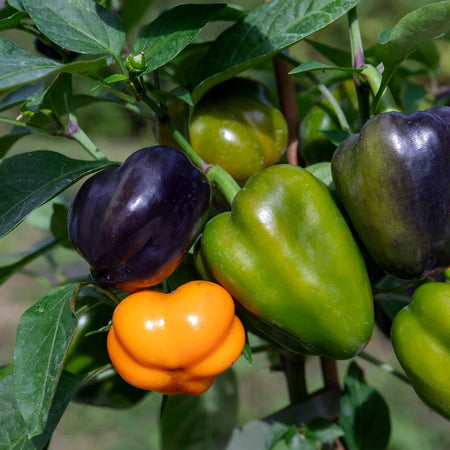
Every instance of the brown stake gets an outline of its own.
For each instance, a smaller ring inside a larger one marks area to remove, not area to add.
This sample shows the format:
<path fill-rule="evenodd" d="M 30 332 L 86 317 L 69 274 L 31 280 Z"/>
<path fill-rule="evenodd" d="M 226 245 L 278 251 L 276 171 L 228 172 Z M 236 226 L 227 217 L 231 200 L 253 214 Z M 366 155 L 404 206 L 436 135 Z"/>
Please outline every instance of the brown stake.
<path fill-rule="evenodd" d="M 287 62 L 278 58 L 274 58 L 274 68 L 281 110 L 287 122 L 288 130 L 287 160 L 290 164 L 297 165 L 303 165 L 299 153 L 299 140 L 298 136 L 299 124 L 299 118 L 296 95 L 295 84 L 292 75 L 288 75 L 291 69 L 291 65 Z"/>
<path fill-rule="evenodd" d="M 320 358 L 322 374 L 326 390 L 327 389 L 331 389 L 339 385 L 339 382 L 336 361 L 332 359 L 324 357 Z"/>

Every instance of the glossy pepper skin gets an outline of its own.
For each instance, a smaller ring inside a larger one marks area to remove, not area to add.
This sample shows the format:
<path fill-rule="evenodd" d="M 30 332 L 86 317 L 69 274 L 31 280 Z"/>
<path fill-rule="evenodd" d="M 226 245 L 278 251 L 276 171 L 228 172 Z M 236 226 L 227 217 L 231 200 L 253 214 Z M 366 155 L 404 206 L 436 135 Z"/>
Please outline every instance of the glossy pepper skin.
<path fill-rule="evenodd" d="M 450 386 L 449 382 L 450 366 L 450 283 L 435 282 L 422 285 L 414 293 L 412 302 L 397 314 L 393 322 L 391 333 L 392 343 L 397 357 L 410 380 L 413 387 L 420 398 L 434 410 L 450 420 Z"/>
<path fill-rule="evenodd" d="M 287 142 L 287 125 L 283 116 L 270 99 L 270 93 L 265 86 L 258 82 L 242 78 L 234 78 L 216 86 L 203 96 L 195 107 L 192 115 L 189 129 L 190 141 L 193 147 L 203 160 L 208 163 L 219 165 L 231 174 L 239 183 L 243 183 L 254 173 L 279 161 L 284 152 Z"/>
<path fill-rule="evenodd" d="M 374 323 L 373 308 L 370 285 L 362 257 L 349 229 L 325 185 L 304 169 L 290 165 L 276 165 L 255 174 L 235 197 L 231 211 L 216 216 L 205 225 L 201 240 L 201 259 L 214 278 L 226 288 L 238 302 L 260 320 L 261 326 L 259 331 L 280 344 L 294 351 L 338 359 L 350 358 L 362 350 L 370 338 Z"/>
<path fill-rule="evenodd" d="M 226 290 L 217 284 L 204 281 L 192 281 L 181 286 L 170 295 L 148 290 L 134 293 L 121 302 L 115 310 L 113 317 L 113 325 L 108 334 L 108 350 L 112 363 L 120 375 L 133 386 L 166 394 L 184 393 L 194 395 L 198 395 L 206 391 L 213 383 L 216 375 L 224 371 L 234 363 L 242 352 L 245 341 L 245 332 L 241 323 L 235 314 L 234 301 Z"/>
<path fill-rule="evenodd" d="M 85 289 L 88 293 L 82 293 L 77 297 L 76 306 L 76 313 L 78 321 L 77 328 L 68 351 L 63 369 L 78 375 L 85 375 L 110 363 L 106 345 L 107 332 L 86 335 L 90 332 L 96 331 L 107 325 L 115 308 L 106 302 L 104 297 L 98 294 L 98 291 Z M 134 387 L 125 382 L 113 369 L 101 373 L 94 378 L 83 384 L 77 389 L 73 397 L 76 402 L 113 408 L 124 408 L 132 406 L 142 399 L 149 392 Z"/>
<path fill-rule="evenodd" d="M 206 178 L 180 150 L 166 146 L 157 146 L 139 150 L 126 159 L 120 167 L 102 171 L 87 180 L 77 194 L 70 208 L 68 218 L 70 239 L 77 250 L 92 266 L 95 279 L 99 284 L 116 287 L 124 291 L 131 292 L 159 283 L 173 272 L 187 252 L 205 222 L 210 200 L 210 187 Z"/>
<path fill-rule="evenodd" d="M 408 116 L 394 112 L 385 113 L 374 116 L 366 123 L 359 134 L 351 136 L 340 145 L 333 157 L 332 170 L 337 193 L 361 239 L 379 266 L 391 275 L 406 279 L 420 277 L 450 265 L 450 107 L 435 107 L 424 111 L 416 112 Z"/>
<path fill-rule="evenodd" d="M 330 161 L 336 149 L 336 145 L 331 142 L 322 131 L 335 130 L 340 129 L 339 121 L 335 115 L 329 102 L 323 97 L 318 103 L 314 104 L 304 117 L 301 122 L 299 131 L 300 145 L 302 157 L 307 165 L 313 164 L 326 161 Z M 358 107 L 358 103 L 356 91 L 353 80 L 346 80 L 335 87 L 332 91 L 333 96 L 335 97 L 343 111 L 353 130 L 359 130 L 361 125 Z"/>

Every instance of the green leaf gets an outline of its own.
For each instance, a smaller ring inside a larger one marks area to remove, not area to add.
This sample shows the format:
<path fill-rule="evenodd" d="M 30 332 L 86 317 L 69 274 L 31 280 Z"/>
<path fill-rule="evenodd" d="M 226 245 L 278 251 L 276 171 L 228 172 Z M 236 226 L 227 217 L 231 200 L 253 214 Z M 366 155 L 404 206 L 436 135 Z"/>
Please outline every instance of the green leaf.
<path fill-rule="evenodd" d="M 237 384 L 234 372 L 230 369 L 218 376 L 210 390 L 200 396 L 179 395 L 169 396 L 166 403 L 161 423 L 161 431 L 162 447 L 166 450 L 212 450 L 219 449 L 218 439 L 224 434 L 230 431 L 236 425 L 237 409 Z"/>
<path fill-rule="evenodd" d="M 285 433 L 281 433 L 283 438 L 292 425 L 308 422 L 314 418 L 320 416 L 330 419 L 334 418 L 338 415 L 340 393 L 338 389 L 330 389 L 309 397 L 304 401 L 283 409 L 267 417 L 247 423 L 241 428 L 235 428 L 229 437 L 226 445 L 221 448 L 228 450 L 245 449 L 250 448 L 261 449 L 265 449 L 272 439 L 277 440 L 271 434 L 275 432 L 272 428 L 274 423 L 286 424 Z M 287 449 L 283 441 L 279 441 L 274 445 L 274 450 Z"/>
<path fill-rule="evenodd" d="M 334 64 L 338 66 L 345 67 L 350 67 L 352 64 L 351 52 L 319 42 L 307 39 L 304 40 L 310 45 L 318 52 L 327 59 Z"/>
<path fill-rule="evenodd" d="M 33 444 L 35 445 L 37 449 L 45 449 L 49 442 L 54 431 L 64 412 L 79 386 L 81 385 L 83 378 L 66 371 L 63 371 L 59 380 L 49 413 L 46 425 L 42 433 L 32 439 Z"/>
<path fill-rule="evenodd" d="M 381 36 L 381 42 L 376 46 L 384 64 L 384 69 L 382 83 L 380 93 L 387 84 L 396 68 L 410 53 L 425 42 L 437 37 L 442 34 L 450 32 L 450 1 L 443 1 L 424 6 L 408 14 L 402 18 L 388 34 L 387 32 Z"/>
<path fill-rule="evenodd" d="M 267 450 L 272 450 L 277 443 L 284 439 L 284 438 L 289 431 L 290 430 L 290 426 L 282 423 L 276 422 L 272 424 L 270 428 L 270 432 L 266 446 Z"/>
<path fill-rule="evenodd" d="M 296 431 L 289 436 L 287 436 L 288 440 L 287 442 L 289 450 L 320 450 L 322 446 L 320 444 L 316 439 L 305 436 Z M 277 450 L 277 448 L 274 449 Z M 286 436 L 285 439 L 286 441 Z"/>
<path fill-rule="evenodd" d="M 68 372 L 63 372 L 55 394 L 54 401 L 49 414 L 49 418 L 44 432 L 30 441 L 27 435 L 27 428 L 24 419 L 20 413 L 16 399 L 14 395 L 14 377 L 12 373 L 13 365 L 8 366 L 9 374 L 3 368 L 0 375 L 0 429 L 2 433 L 0 445 L 0 449 L 39 449 L 37 450 L 45 449 L 62 415 L 80 382 L 80 378 Z"/>
<path fill-rule="evenodd" d="M 70 242 L 68 232 L 68 225 L 67 221 L 68 211 L 68 206 L 58 203 L 53 203 L 53 212 L 50 223 L 50 228 L 53 235 L 64 247 L 71 249 L 73 248 Z"/>
<path fill-rule="evenodd" d="M 20 109 L 21 113 L 28 112 L 36 113 L 38 112 L 45 92 L 44 85 L 42 85 L 42 87 L 31 95 L 29 97 L 23 104 Z"/>
<path fill-rule="evenodd" d="M 382 396 L 374 389 L 370 387 L 365 383 L 362 371 L 356 363 L 352 362 L 349 367 L 346 378 L 340 406 L 339 425 L 344 431 L 344 435 L 347 446 L 349 450 L 382 450 L 386 449 L 389 439 L 390 431 L 390 418 L 388 406 Z"/>
<path fill-rule="evenodd" d="M 121 12 L 121 16 L 124 28 L 126 32 L 127 32 L 137 24 L 140 23 L 144 16 L 146 11 L 149 9 L 153 2 L 153 0 L 122 0 Z"/>
<path fill-rule="evenodd" d="M 73 334 L 76 328 L 77 322 L 71 306 L 71 301 L 74 297 L 75 283 L 54 288 L 23 314 L 19 322 L 14 353 L 14 387 L 19 409 L 28 427 L 30 437 L 36 436 L 42 433 L 45 429 L 50 409 L 57 385 L 60 377 L 65 356 Z"/>
<path fill-rule="evenodd" d="M 28 440 L 27 433 L 27 428 L 24 420 L 18 408 L 17 402 L 14 393 L 14 377 L 12 373 L 0 380 L 0 424 L 1 436 L 0 449 L 6 449 L 35 450 L 35 446 Z"/>
<path fill-rule="evenodd" d="M 91 161 L 75 160 L 55 152 L 47 151 L 34 151 L 13 156 L 2 161 L 0 165 L 0 178 L 2 182 L 0 186 L 0 238 L 14 228 L 35 209 L 49 200 L 84 176 L 117 164 L 109 161 Z"/>
<path fill-rule="evenodd" d="M 244 346 L 243 353 L 243 355 L 246 360 L 250 366 L 253 364 L 252 350 L 248 342 L 246 342 Z"/>
<path fill-rule="evenodd" d="M 68 105 L 72 97 L 72 76 L 67 73 L 62 73 L 55 78 L 43 93 L 41 98 L 40 109 L 43 111 L 51 111 L 52 114 L 58 118 L 58 122 L 63 123 L 62 117 L 68 113 Z"/>
<path fill-rule="evenodd" d="M 92 0 L 63 1 L 59 0 L 48 0 L 44 2 L 33 0 L 22 0 L 24 7 L 35 23 L 37 27 L 44 35 L 63 48 L 80 53 L 95 54 L 109 54 L 119 58 L 126 38 L 120 18 Z"/>
<path fill-rule="evenodd" d="M 333 22 L 357 4 L 360 0 L 320 0 L 316 1 L 280 0 L 272 0 L 253 10 L 244 19 L 222 33 L 216 40 L 199 64 L 193 97 L 196 102 L 210 87 L 235 75 L 247 68 L 258 63 L 303 39 Z"/>
<path fill-rule="evenodd" d="M 57 240 L 47 240 L 36 247 L 31 249 L 28 254 L 15 263 L 5 266 L 0 267 L 0 285 L 4 283 L 8 278 L 31 262 L 38 257 L 48 252 L 54 247 L 59 244 L 62 240 L 61 238 Z"/>
<path fill-rule="evenodd" d="M 353 74 L 355 75 L 361 73 L 362 69 L 357 69 L 349 67 L 332 66 L 318 62 L 314 61 L 308 61 L 301 64 L 289 72 L 291 74 L 295 74 L 318 70 L 325 71 L 330 70 L 341 71 L 347 73 Z"/>
<path fill-rule="evenodd" d="M 24 8 L 21 0 L 7 0 L 9 5 L 18 10 L 24 10 Z"/>
<path fill-rule="evenodd" d="M 62 65 L 47 58 L 34 56 L 30 54 L 13 42 L 6 39 L 0 39 L 0 89 L 5 89 L 24 84 L 41 78 L 55 71 Z"/>
<path fill-rule="evenodd" d="M 322 418 L 315 418 L 312 422 L 308 424 L 308 428 L 314 435 L 314 437 L 323 443 L 332 443 L 335 439 L 340 437 L 344 435 L 344 431 L 337 425 L 333 422 L 329 420 Z"/>
<path fill-rule="evenodd" d="M 427 93 L 426 89 L 422 85 L 411 82 L 409 80 L 403 79 L 403 82 L 406 88 L 404 93 L 402 96 L 402 102 L 405 114 L 411 114 L 414 112 L 419 110 L 421 104 L 425 97 Z"/>
<path fill-rule="evenodd" d="M 311 173 L 317 178 L 323 182 L 327 186 L 330 191 L 335 191 L 334 181 L 333 180 L 331 168 L 331 163 L 326 161 L 309 165 L 304 168 Z"/>
<path fill-rule="evenodd" d="M 97 69 L 107 64 L 105 58 L 86 61 L 75 61 L 68 64 L 62 64 L 48 58 L 33 56 L 15 43 L 6 39 L 0 39 L 0 91 L 23 85 L 40 79 L 51 74 L 56 74 L 61 72 L 74 73 L 82 73 Z"/>
<path fill-rule="evenodd" d="M 12 364 L 8 365 L 8 366 L 0 368 L 0 380 L 13 373 L 14 367 L 14 365 Z"/>
<path fill-rule="evenodd" d="M 417 47 L 410 55 L 409 53 L 408 59 L 414 60 L 422 64 L 430 70 L 435 71 L 439 68 L 440 58 L 440 53 L 434 41 L 428 41 Z"/>
<path fill-rule="evenodd" d="M 239 5 L 228 4 L 215 15 L 212 20 L 215 21 L 239 21 L 243 19 L 248 15 L 248 11 L 246 9 Z"/>
<path fill-rule="evenodd" d="M 227 6 L 223 4 L 189 4 L 185 5 L 180 5 L 174 8 L 164 12 L 146 27 L 134 44 L 133 52 L 136 53 L 144 52 L 147 67 L 144 74 L 152 71 L 162 66 L 170 61 L 184 49 L 197 35 L 208 22 L 220 11 Z"/>
<path fill-rule="evenodd" d="M 127 81 L 128 79 L 129 78 L 125 75 L 121 74 L 114 74 L 109 76 L 103 80 L 106 84 L 111 84 L 116 83 L 122 81 Z"/>
<path fill-rule="evenodd" d="M 17 141 L 23 137 L 34 132 L 26 128 L 17 126 L 12 128 L 9 134 L 4 136 L 0 137 L 0 158 L 3 158 L 8 151 Z"/>
<path fill-rule="evenodd" d="M 0 31 L 2 31 L 14 28 L 19 24 L 21 20 L 27 14 L 23 11 L 18 11 L 14 9 L 10 10 L 12 11 L 7 10 L 10 14 L 5 17 L 3 14 L 0 20 Z"/>
<path fill-rule="evenodd" d="M 19 104 L 20 104 L 35 94 L 36 92 L 41 90 L 44 86 L 44 81 L 39 81 L 39 82 L 23 86 L 11 92 L 4 97 L 0 103 L 0 111 L 3 111 Z"/>

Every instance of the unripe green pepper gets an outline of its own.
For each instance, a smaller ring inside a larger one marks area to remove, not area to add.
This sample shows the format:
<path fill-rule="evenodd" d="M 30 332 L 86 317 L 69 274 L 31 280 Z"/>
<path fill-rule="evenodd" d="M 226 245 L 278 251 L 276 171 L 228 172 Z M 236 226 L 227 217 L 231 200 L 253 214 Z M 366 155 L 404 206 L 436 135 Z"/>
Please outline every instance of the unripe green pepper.
<path fill-rule="evenodd" d="M 261 320 L 260 332 L 293 351 L 342 359 L 350 358 L 362 350 L 370 338 L 374 321 L 370 283 L 359 249 L 346 223 L 334 202 L 326 186 L 307 171 L 299 167 L 290 165 L 275 165 L 252 176 L 233 201 L 232 210 L 216 216 L 207 223 L 201 239 L 202 261 L 214 277 L 249 311 Z"/>
<path fill-rule="evenodd" d="M 434 282 L 422 285 L 414 293 L 412 302 L 398 313 L 393 322 L 391 333 L 392 343 L 397 357 L 410 380 L 413 387 L 420 398 L 434 410 L 443 416 L 450 419 L 450 385 L 449 381 L 450 367 L 450 283 Z"/>
<path fill-rule="evenodd" d="M 333 154 L 336 149 L 336 145 L 331 142 L 322 131 L 335 130 L 340 129 L 339 122 L 329 102 L 326 98 L 322 98 L 319 102 L 313 105 L 301 122 L 299 134 L 302 157 L 307 165 L 325 161 L 331 161 Z M 333 88 L 332 93 L 340 105 L 353 130 L 357 130 L 361 127 L 360 120 L 360 116 L 358 110 L 358 101 L 356 91 L 353 80 L 346 80 Z"/>
<path fill-rule="evenodd" d="M 252 80 L 241 78 L 234 78 L 214 87 L 206 94 L 201 99 L 194 109 L 191 119 L 189 132 L 191 144 L 202 159 L 208 163 L 218 165 L 230 173 L 239 183 L 243 183 L 254 173 L 279 161 L 286 147 L 287 141 L 287 124 L 282 114 L 274 105 L 270 98 L 270 93 L 266 87 L 260 83 Z"/>

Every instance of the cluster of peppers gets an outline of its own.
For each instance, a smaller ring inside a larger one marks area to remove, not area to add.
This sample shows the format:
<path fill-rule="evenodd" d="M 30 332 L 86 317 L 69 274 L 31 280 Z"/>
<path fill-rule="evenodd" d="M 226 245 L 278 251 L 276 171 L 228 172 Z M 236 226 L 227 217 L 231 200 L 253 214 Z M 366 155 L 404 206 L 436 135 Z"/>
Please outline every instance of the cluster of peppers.
<path fill-rule="evenodd" d="M 91 265 L 93 277 L 99 285 L 132 293 L 115 308 L 107 342 L 110 359 L 118 373 L 132 386 L 168 394 L 179 393 L 200 394 L 209 388 L 217 374 L 227 369 L 241 355 L 246 335 L 235 311 L 250 330 L 291 351 L 345 360 L 358 354 L 368 343 L 374 326 L 373 291 L 362 252 L 368 251 L 378 267 L 390 275 L 406 279 L 420 278 L 450 266 L 450 107 L 437 107 L 408 116 L 394 112 L 376 115 L 334 151 L 307 158 L 311 161 L 330 160 L 339 207 L 327 185 L 303 168 L 279 163 L 286 143 L 286 123 L 261 84 L 237 78 L 213 89 L 200 101 L 193 113 L 189 128 L 192 146 L 207 163 L 224 166 L 244 187 L 235 195 L 230 211 L 210 213 L 211 188 L 204 174 L 179 150 L 168 145 L 137 150 L 121 166 L 96 173 L 80 189 L 69 211 L 69 235 L 74 246 Z M 450 365 L 450 284 L 429 283 L 416 290 L 413 302 L 395 318 L 392 334 L 393 347 L 420 397 L 442 415 L 450 417 L 450 395 L 444 379 L 434 375 Z M 166 279 L 185 257 L 201 232 L 195 247 L 196 267 L 206 281 L 192 281 L 168 295 L 151 288 Z M 410 346 L 411 335 L 421 345 Z"/>

